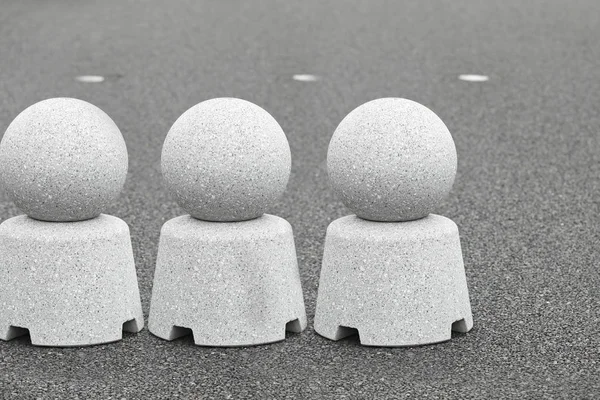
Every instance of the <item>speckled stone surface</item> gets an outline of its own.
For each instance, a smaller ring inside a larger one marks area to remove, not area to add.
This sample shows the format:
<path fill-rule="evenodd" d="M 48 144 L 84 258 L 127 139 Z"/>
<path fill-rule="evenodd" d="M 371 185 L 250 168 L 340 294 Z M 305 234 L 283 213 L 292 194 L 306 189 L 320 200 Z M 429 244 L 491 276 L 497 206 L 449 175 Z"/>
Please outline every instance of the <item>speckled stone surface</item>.
<path fill-rule="evenodd" d="M 32 344 L 44 346 L 84 346 L 121 340 L 123 331 L 136 332 L 143 328 L 144 323 L 128 226 L 124 221 L 112 216 L 102 214 L 95 218 L 80 222 L 58 223 L 39 221 L 23 215 L 11 218 L 0 224 L 0 339 L 8 340 L 26 333 L 24 329 L 29 329 Z"/>
<path fill-rule="evenodd" d="M 473 323 L 457 225 L 449 219 L 432 213 L 427 218 L 401 223 L 387 223 L 368 221 L 352 215 L 335 220 L 328 226 L 319 287 L 314 326 L 316 333 L 336 341 L 355 332 L 349 328 L 357 329 L 361 344 L 372 346 L 409 346 L 436 343 L 451 339 L 451 329 L 460 332 L 466 332 L 472 328 Z"/>
<path fill-rule="evenodd" d="M 327 159 L 328 172 L 333 189 L 348 208 L 361 218 L 377 221 L 405 221 L 421 218 L 431 213 L 448 194 L 453 184 L 457 168 L 457 156 L 452 136 L 440 118 L 425 106 L 410 100 L 398 98 L 382 98 L 365 103 L 348 114 L 337 127 L 329 145 Z"/>
<path fill-rule="evenodd" d="M 191 108 L 179 117 L 170 129 L 163 146 L 161 162 L 163 176 L 168 188 L 181 206 L 195 218 L 212 221 L 239 221 L 259 217 L 280 197 L 287 185 L 291 166 L 291 154 L 286 136 L 277 122 L 268 112 L 256 105 L 244 100 L 233 98 L 218 98 L 205 101 Z"/>
<path fill-rule="evenodd" d="M 130 227 L 144 310 L 148 311 L 160 229 L 167 220 L 184 214 L 160 179 L 160 148 L 171 125 L 182 112 L 202 99 L 226 95 L 245 98 L 267 109 L 281 125 L 288 138 L 293 156 L 292 172 L 286 193 L 268 212 L 285 218 L 293 226 L 309 324 L 304 332 L 272 345 L 229 349 L 194 346 L 190 337 L 167 343 L 144 330 L 116 344 L 75 349 L 38 349 L 23 337 L 0 345 L 0 389 L 8 398 L 155 399 L 215 398 L 340 399 L 591 399 L 600 392 L 600 311 L 598 293 L 600 286 L 600 109 L 600 45 L 599 0 L 414 1 L 354 0 L 252 1 L 186 1 L 182 2 L 105 0 L 96 2 L 4 1 L 0 12 L 0 135 L 19 111 L 41 98 L 58 93 L 94 102 L 116 121 L 128 145 L 131 177 L 109 213 L 123 218 Z M 328 186 L 325 160 L 330 137 L 342 118 L 359 104 L 384 96 L 403 96 L 427 105 L 440 116 L 454 137 L 459 159 L 458 174 L 451 193 L 434 213 L 451 218 L 459 227 L 475 325 L 472 331 L 439 345 L 404 348 L 367 348 L 351 337 L 334 343 L 314 333 L 312 325 L 326 228 L 335 219 L 351 214 Z M 0 216 L 3 220 L 19 213 L 0 188 Z M 459 73 L 488 74 L 490 81 L 479 84 L 457 80 Z M 82 84 L 73 78 L 86 73 L 107 76 L 103 84 Z M 319 82 L 296 82 L 291 77 L 297 73 L 317 74 Z"/>
<path fill-rule="evenodd" d="M 261 344 L 284 340 L 286 331 L 299 332 L 305 329 L 307 322 L 292 230 L 288 222 L 276 216 L 266 214 L 259 218 L 241 222 L 225 223 L 202 221 L 188 215 L 174 218 L 162 226 L 149 318 L 149 330 L 157 336 L 169 341 L 193 331 L 194 342 L 198 345 L 211 346 L 241 346 Z"/>
<path fill-rule="evenodd" d="M 34 104 L 19 114 L 8 127 L 0 144 L 0 176 L 5 191 L 20 209 L 32 218 L 48 221 L 75 221 L 88 219 L 99 215 L 116 199 L 124 184 L 128 167 L 128 158 L 126 146 L 120 131 L 110 117 L 96 106 L 81 100 L 70 98 L 52 98 Z"/>

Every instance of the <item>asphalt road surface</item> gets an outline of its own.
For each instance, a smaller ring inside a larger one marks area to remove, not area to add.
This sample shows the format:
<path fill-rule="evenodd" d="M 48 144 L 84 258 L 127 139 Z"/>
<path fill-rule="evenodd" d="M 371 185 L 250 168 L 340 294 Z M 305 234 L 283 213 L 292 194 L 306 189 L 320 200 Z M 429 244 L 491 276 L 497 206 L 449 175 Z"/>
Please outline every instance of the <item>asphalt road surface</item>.
<path fill-rule="evenodd" d="M 598 195 L 600 183 L 600 1 L 562 1 L 378 1 L 131 1 L 107 0 L 86 4 L 75 1 L 3 1 L 0 7 L 0 133 L 26 107 L 42 99 L 61 96 L 77 97 L 99 106 L 113 118 L 124 135 L 130 155 L 129 175 L 123 194 L 108 212 L 130 224 L 144 312 L 147 316 L 160 227 L 167 220 L 184 213 L 161 184 L 160 149 L 169 128 L 179 115 L 196 103 L 213 97 L 232 96 L 246 99 L 266 108 L 279 122 L 288 136 L 293 156 L 292 176 L 284 197 L 269 212 L 288 219 L 293 224 L 310 328 L 273 345 L 234 349 L 195 347 L 190 337 L 172 342 L 161 341 L 146 330 L 113 344 L 68 349 L 32 347 L 27 337 L 0 343 L 0 393 L 3 398 L 274 398 L 585 398 L 600 396 L 600 245 Z M 412 348 L 362 348 L 355 337 L 334 343 L 317 335 L 312 328 L 325 229 L 332 220 L 350 213 L 329 189 L 325 163 L 327 146 L 335 127 L 348 112 L 366 101 L 385 96 L 406 97 L 428 106 L 443 119 L 455 138 L 460 166 L 453 192 L 437 212 L 454 220 L 460 229 L 475 326 L 471 332 L 441 344 Z M 20 213 L 4 194 L 0 194 L 0 221 Z M 470 73 L 489 76 L 488 82 L 465 82 L 457 76 Z M 81 75 L 105 76 L 103 83 L 81 83 L 74 78 Z M 314 74 L 321 79 L 310 83 L 292 79 L 295 74 Z"/>

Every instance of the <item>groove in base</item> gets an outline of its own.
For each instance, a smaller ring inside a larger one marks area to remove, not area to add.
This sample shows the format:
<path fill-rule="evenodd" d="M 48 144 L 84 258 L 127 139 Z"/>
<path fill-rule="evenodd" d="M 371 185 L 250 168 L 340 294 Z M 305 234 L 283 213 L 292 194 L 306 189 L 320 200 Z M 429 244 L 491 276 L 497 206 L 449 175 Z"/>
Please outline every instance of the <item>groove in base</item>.
<path fill-rule="evenodd" d="M 295 319 L 290 321 L 286 324 L 285 329 L 287 331 L 295 333 L 299 333 L 302 332 L 302 327 L 299 319 L 297 318 Z"/>
<path fill-rule="evenodd" d="M 29 329 L 21 327 L 13 326 L 9 326 L 7 331 L 6 338 L 5 340 L 8 341 L 20 336 L 29 335 Z"/>
<path fill-rule="evenodd" d="M 354 336 L 354 335 L 358 337 L 360 342 L 360 336 L 359 332 L 357 328 L 355 328 L 344 326 L 338 326 L 334 337 L 333 340 L 339 340 L 350 336 Z"/>
<path fill-rule="evenodd" d="M 193 338 L 193 332 L 191 328 L 189 328 L 178 326 L 172 326 L 172 327 L 169 333 L 167 340 L 174 340 L 185 336 L 192 335 Z"/>
<path fill-rule="evenodd" d="M 142 328 L 138 323 L 136 319 L 134 318 L 123 323 L 123 325 L 122 330 L 126 332 L 136 333 L 140 331 Z"/>
<path fill-rule="evenodd" d="M 452 323 L 451 330 L 456 332 L 465 333 L 469 331 L 466 320 L 463 318 Z"/>

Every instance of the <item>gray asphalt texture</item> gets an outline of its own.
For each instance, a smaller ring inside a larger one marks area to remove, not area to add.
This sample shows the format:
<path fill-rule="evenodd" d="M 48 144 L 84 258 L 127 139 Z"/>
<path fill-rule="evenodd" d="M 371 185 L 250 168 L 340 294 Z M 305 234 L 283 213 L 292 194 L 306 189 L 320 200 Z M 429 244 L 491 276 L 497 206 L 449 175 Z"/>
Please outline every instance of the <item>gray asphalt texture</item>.
<path fill-rule="evenodd" d="M 293 156 L 292 174 L 286 194 L 270 213 L 287 218 L 293 224 L 310 325 L 305 332 L 273 345 L 234 349 L 194 347 L 190 337 L 168 343 L 148 333 L 126 334 L 122 342 L 85 348 L 36 348 L 25 337 L 0 344 L 0 392 L 2 398 L 347 398 L 590 398 L 600 396 L 600 355 L 599 192 L 600 180 L 600 2 L 593 0 L 428 1 L 196 1 L 178 2 L 106 0 L 87 4 L 74 1 L 3 1 L 0 10 L 0 133 L 27 106 L 42 99 L 59 96 L 77 97 L 99 106 L 114 119 L 125 137 L 131 159 L 125 191 L 109 212 L 130 224 L 144 311 L 148 312 L 160 225 L 183 213 L 161 183 L 160 150 L 168 129 L 179 115 L 196 103 L 213 97 L 232 96 L 247 99 L 267 109 L 279 122 L 288 136 Z M 456 141 L 459 159 L 458 179 L 450 196 L 438 212 L 454 220 L 460 229 L 475 325 L 471 332 L 439 345 L 397 349 L 361 347 L 355 338 L 332 343 L 314 333 L 312 326 L 325 230 L 332 220 L 350 214 L 329 189 L 325 165 L 327 145 L 336 126 L 349 111 L 366 101 L 383 96 L 407 97 L 430 107 L 445 121 Z M 3 193 L 0 197 L 0 221 L 20 213 Z M 483 73 L 491 78 L 482 84 L 457 80 L 462 73 Z M 83 84 L 73 78 L 90 74 L 106 75 L 105 83 Z M 296 82 L 291 77 L 298 72 L 319 75 L 319 82 Z"/>

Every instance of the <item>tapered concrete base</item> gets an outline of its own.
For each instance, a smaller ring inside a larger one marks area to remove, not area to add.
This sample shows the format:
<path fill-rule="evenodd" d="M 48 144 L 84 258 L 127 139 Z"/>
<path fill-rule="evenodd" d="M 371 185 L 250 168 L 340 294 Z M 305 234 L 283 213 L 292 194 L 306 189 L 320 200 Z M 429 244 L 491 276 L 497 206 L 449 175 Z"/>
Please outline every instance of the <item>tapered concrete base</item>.
<path fill-rule="evenodd" d="M 116 217 L 103 214 L 93 219 L 77 222 L 46 222 L 33 219 L 23 215 L 9 219 L 0 224 L 0 339 L 8 340 L 29 332 L 32 344 L 43 346 L 82 346 L 119 341 L 122 337 L 122 331 L 139 332 L 144 324 L 128 225 Z"/>
<path fill-rule="evenodd" d="M 452 221 L 444 217 L 432 214 L 423 219 L 407 222 L 374 222 L 361 219 L 353 215 L 336 220 L 328 226 L 315 317 L 315 331 L 321 335 L 334 341 L 358 332 L 361 344 L 372 346 L 409 346 L 436 343 L 451 339 L 451 331 L 468 332 L 473 324 L 458 230 Z"/>
<path fill-rule="evenodd" d="M 149 319 L 149 330 L 155 335 L 169 341 L 192 332 L 196 344 L 207 346 L 243 346 L 269 343 L 285 339 L 285 331 L 299 332 L 305 329 L 307 323 L 291 225 L 282 218 L 270 215 L 243 222 L 211 222 L 199 220 L 186 215 L 171 220 L 164 224 L 161 233 Z"/>

